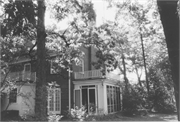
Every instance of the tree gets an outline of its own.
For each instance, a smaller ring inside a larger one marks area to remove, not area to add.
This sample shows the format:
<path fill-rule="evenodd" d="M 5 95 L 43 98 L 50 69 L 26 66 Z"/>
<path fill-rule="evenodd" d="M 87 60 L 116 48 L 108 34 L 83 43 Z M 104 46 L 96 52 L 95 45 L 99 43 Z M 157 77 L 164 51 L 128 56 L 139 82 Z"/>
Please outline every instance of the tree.
<path fill-rule="evenodd" d="M 166 40 L 168 50 L 169 58 L 171 65 L 172 73 L 172 77 L 174 85 L 175 92 L 176 104 L 177 109 L 178 119 L 180 122 L 179 104 L 179 18 L 177 10 L 177 4 L 178 0 L 172 1 L 165 1 L 157 0 L 157 4 L 159 9 L 160 17 L 164 30 L 164 32 Z"/>
<path fill-rule="evenodd" d="M 175 111 L 176 109 L 175 98 L 174 94 L 174 90 L 172 78 L 171 71 L 170 63 L 168 59 L 168 57 L 167 57 L 160 61 L 156 64 L 155 65 L 150 67 L 149 71 L 150 89 L 150 95 L 151 109 L 153 108 L 154 110 L 158 112 L 171 113 Z"/>
<path fill-rule="evenodd" d="M 37 73 L 38 81 L 37 79 L 36 98 L 39 98 L 39 94 L 41 98 L 36 100 L 36 113 L 40 115 L 38 115 L 40 119 L 44 120 L 46 115 L 46 104 L 46 98 L 42 93 L 45 89 L 41 91 L 40 88 L 41 87 L 46 84 L 45 73 L 45 65 L 46 67 L 45 60 L 45 40 L 46 36 L 44 24 L 44 20 L 45 8 L 44 0 L 42 1 L 38 1 L 36 4 L 35 1 L 29 0 L 31 1 L 20 1 L 16 0 L 14 1 L 9 1 L 4 5 L 5 13 L 5 17 L 3 21 L 2 29 L 1 33 L 4 38 L 5 38 L 9 37 L 6 35 L 13 36 L 18 36 L 22 37 L 27 35 L 27 32 L 34 32 L 36 36 L 33 39 L 29 40 L 29 37 L 27 41 L 31 41 L 35 40 L 35 44 L 28 50 L 30 54 L 33 49 L 36 45 L 37 43 L 37 62 L 38 66 Z M 28 34 L 32 36 L 32 33 Z M 36 18 L 37 16 L 38 20 Z"/>
<path fill-rule="evenodd" d="M 40 120 L 46 120 L 47 112 L 47 100 L 46 77 L 46 64 L 45 53 L 46 55 L 45 48 L 46 38 L 47 34 L 46 34 L 44 22 L 45 12 L 46 7 L 45 5 L 45 1 L 43 0 L 39 1 L 38 2 L 38 10 L 37 15 L 38 19 L 37 26 L 37 67 L 38 65 L 37 72 L 37 78 L 36 88 L 35 111 L 36 115 L 39 116 Z"/>

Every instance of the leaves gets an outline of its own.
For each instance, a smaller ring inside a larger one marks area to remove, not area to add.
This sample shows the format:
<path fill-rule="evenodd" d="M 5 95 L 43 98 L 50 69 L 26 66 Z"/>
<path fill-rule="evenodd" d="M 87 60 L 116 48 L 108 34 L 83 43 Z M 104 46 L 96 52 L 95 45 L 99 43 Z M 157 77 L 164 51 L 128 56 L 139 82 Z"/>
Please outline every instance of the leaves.
<path fill-rule="evenodd" d="M 4 17 L 2 28 L 3 32 L 2 35 L 4 38 L 6 34 L 20 35 L 25 30 L 27 30 L 27 24 L 33 24 L 34 26 L 36 25 L 36 21 L 35 16 L 36 18 L 36 13 L 35 9 L 37 8 L 36 4 L 34 4 L 32 0 L 24 1 L 14 0 L 16 1 L 10 1 L 4 5 L 5 19 Z"/>

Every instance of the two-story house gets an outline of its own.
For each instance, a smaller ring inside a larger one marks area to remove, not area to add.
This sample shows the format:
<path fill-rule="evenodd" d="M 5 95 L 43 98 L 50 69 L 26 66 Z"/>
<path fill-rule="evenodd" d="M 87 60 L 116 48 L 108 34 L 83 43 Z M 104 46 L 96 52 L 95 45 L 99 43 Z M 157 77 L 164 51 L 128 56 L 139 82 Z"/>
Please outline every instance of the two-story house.
<path fill-rule="evenodd" d="M 121 110 L 122 106 L 121 101 L 122 103 L 122 95 L 120 83 L 120 77 L 117 71 L 107 72 L 107 71 L 103 74 L 100 69 L 95 69 L 92 63 L 97 60 L 96 55 L 95 57 L 96 49 L 89 47 L 88 48 L 82 47 L 81 50 L 86 54 L 81 58 L 81 63 L 77 65 L 77 64 L 73 63 L 72 70 L 73 68 L 73 73 L 71 73 L 71 77 L 69 79 L 68 70 L 60 68 L 57 73 L 58 65 L 52 60 L 55 60 L 55 56 L 51 56 L 51 60 L 47 62 L 47 70 L 46 72 L 47 82 L 57 81 L 55 82 L 59 85 L 53 89 L 53 93 L 49 94 L 50 99 L 48 99 L 48 112 L 53 112 L 57 114 L 65 114 L 68 109 L 68 107 L 73 108 L 76 106 L 80 107 L 84 105 L 89 113 L 91 111 L 100 114 L 107 114 L 116 112 Z M 35 103 L 35 99 L 36 71 L 36 60 L 31 60 L 27 58 L 23 58 L 15 63 L 11 64 L 12 69 L 7 78 L 12 79 L 17 81 L 18 87 L 13 90 L 8 92 L 8 93 L 2 102 L 3 106 L 1 106 L 1 110 L 5 110 L 7 107 L 7 110 L 19 110 L 19 115 L 28 114 L 34 114 Z M 32 82 L 25 82 L 30 81 Z"/>

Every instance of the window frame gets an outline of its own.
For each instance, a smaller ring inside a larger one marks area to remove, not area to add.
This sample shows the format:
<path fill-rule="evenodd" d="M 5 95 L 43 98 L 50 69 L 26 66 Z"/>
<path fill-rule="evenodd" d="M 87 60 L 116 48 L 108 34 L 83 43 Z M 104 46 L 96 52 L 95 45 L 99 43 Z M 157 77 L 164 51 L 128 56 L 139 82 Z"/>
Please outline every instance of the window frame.
<path fill-rule="evenodd" d="M 121 90 L 120 92 L 121 87 L 119 86 L 110 85 L 106 85 L 107 99 L 107 107 L 108 113 L 112 113 L 117 112 L 121 110 L 121 107 L 120 107 L 122 103 L 121 104 L 122 100 L 121 98 L 120 100 L 121 95 L 120 97 L 121 93 Z"/>
<path fill-rule="evenodd" d="M 84 63 L 84 59 L 81 58 L 80 61 L 81 62 L 78 66 L 81 68 L 80 71 L 81 69 L 80 73 L 84 74 L 84 70 L 85 72 L 84 67 L 85 67 Z"/>
<path fill-rule="evenodd" d="M 49 114 L 50 113 L 61 114 L 61 103 L 62 102 L 61 99 L 62 101 L 61 96 L 62 91 L 61 93 L 61 88 L 53 88 L 49 90 L 52 90 L 48 92 L 48 109 L 47 108 Z M 57 102 L 56 97 L 56 90 L 58 90 L 59 94 L 59 110 L 60 111 L 56 110 L 56 100 Z M 51 93 L 49 92 L 53 91 L 52 95 L 53 97 L 52 96 L 53 101 L 51 102 L 51 100 L 50 101 L 49 97 L 51 97 L 49 93 Z M 53 108 L 53 110 L 49 110 L 51 109 L 50 106 L 50 105 L 52 102 Z"/>
<path fill-rule="evenodd" d="M 31 63 L 27 63 L 25 64 L 24 65 L 24 72 L 31 72 Z M 27 65 L 30 65 L 30 71 L 27 71 L 25 70 Z"/>

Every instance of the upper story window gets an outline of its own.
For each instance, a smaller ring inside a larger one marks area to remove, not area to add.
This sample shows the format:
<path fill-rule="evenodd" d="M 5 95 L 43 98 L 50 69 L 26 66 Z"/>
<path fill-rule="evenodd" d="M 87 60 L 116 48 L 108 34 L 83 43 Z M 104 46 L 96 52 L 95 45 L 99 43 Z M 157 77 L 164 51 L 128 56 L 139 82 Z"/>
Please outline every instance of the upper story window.
<path fill-rule="evenodd" d="M 9 102 L 12 103 L 16 103 L 17 101 L 17 88 L 16 88 L 12 90 L 11 89 L 9 96 Z"/>
<path fill-rule="evenodd" d="M 80 68 L 80 72 L 84 72 L 84 60 L 82 59 L 81 58 L 78 64 L 77 64 Z"/>
<path fill-rule="evenodd" d="M 24 65 L 24 71 L 27 72 L 31 72 L 31 65 L 32 64 L 28 63 Z"/>
<path fill-rule="evenodd" d="M 51 59 L 50 64 L 50 74 L 59 74 L 61 71 L 61 65 L 60 67 L 58 59 Z"/>

